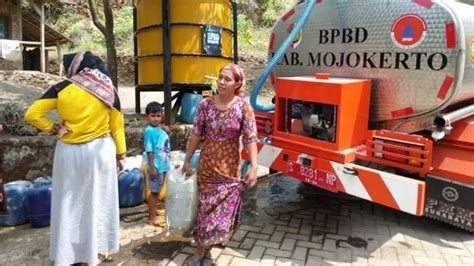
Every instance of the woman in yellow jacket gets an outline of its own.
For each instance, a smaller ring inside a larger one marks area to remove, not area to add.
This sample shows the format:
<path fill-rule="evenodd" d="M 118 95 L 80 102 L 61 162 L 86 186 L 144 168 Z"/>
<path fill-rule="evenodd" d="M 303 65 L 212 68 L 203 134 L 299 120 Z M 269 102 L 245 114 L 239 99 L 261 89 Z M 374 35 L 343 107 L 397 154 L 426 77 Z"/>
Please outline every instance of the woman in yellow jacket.
<path fill-rule="evenodd" d="M 25 114 L 25 119 L 34 126 L 43 131 L 57 133 L 59 138 L 56 145 L 53 167 L 53 180 L 50 237 L 50 259 L 59 264 L 87 263 L 91 265 L 97 264 L 109 253 L 117 252 L 119 248 L 119 213 L 117 175 L 124 167 L 124 155 L 126 151 L 123 116 L 120 110 L 120 103 L 116 88 L 112 84 L 103 61 L 88 51 L 80 53 L 65 55 L 63 60 L 68 79 L 53 86 L 39 99 L 35 101 Z M 56 124 L 45 116 L 52 109 L 57 110 L 62 123 Z"/>

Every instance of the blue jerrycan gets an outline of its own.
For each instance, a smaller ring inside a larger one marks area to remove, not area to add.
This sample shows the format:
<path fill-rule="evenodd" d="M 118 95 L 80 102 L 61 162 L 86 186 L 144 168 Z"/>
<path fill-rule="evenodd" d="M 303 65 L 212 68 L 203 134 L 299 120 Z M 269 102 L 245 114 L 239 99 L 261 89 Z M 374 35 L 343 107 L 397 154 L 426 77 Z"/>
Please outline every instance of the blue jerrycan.
<path fill-rule="evenodd" d="M 191 124 L 194 122 L 194 118 L 196 114 L 199 103 L 202 99 L 202 95 L 190 93 L 185 93 L 183 96 L 181 104 L 181 118 L 182 122 L 189 124 Z"/>
<path fill-rule="evenodd" d="M 27 208 L 28 203 L 27 198 L 28 192 L 32 186 L 32 183 L 29 181 L 20 180 L 11 182 L 4 185 L 5 193 L 7 200 L 7 204 L 8 214 L 4 216 L 0 216 L 0 226 L 5 226 L 18 225 L 28 223 L 29 222 Z"/>
<path fill-rule="evenodd" d="M 143 203 L 145 198 L 144 197 L 144 176 L 142 170 L 139 168 L 134 168 L 130 170 L 126 170 L 121 176 L 120 175 L 118 180 L 119 192 L 119 207 L 129 207 L 136 206 Z"/>
<path fill-rule="evenodd" d="M 52 180 L 50 177 L 40 177 L 35 180 L 32 188 L 28 192 L 28 214 L 30 221 L 31 226 L 39 228 L 42 227 L 46 227 L 50 225 L 51 206 L 51 202 Z"/>

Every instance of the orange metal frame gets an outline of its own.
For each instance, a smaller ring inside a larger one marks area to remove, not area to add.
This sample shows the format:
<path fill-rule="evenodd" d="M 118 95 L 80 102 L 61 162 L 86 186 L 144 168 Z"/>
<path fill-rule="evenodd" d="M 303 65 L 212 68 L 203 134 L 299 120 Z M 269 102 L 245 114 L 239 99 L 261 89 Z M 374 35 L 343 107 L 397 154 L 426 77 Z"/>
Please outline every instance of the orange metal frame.
<path fill-rule="evenodd" d="M 418 173 L 422 176 L 431 171 L 432 151 L 432 141 L 421 136 L 382 130 L 372 131 L 372 135 L 368 139 L 366 143 L 366 151 L 363 153 L 358 153 L 356 158 L 363 160 L 385 165 Z"/>
<path fill-rule="evenodd" d="M 267 137 L 272 135 L 273 129 L 273 123 L 274 115 L 273 113 L 269 113 L 259 112 L 255 111 L 255 116 L 256 120 L 257 130 L 259 137 Z"/>
<path fill-rule="evenodd" d="M 442 177 L 470 185 L 474 185 L 474 115 L 471 116 L 452 124 L 452 132 L 440 141 L 434 143 L 432 164 L 433 168 L 431 174 Z"/>
<path fill-rule="evenodd" d="M 355 158 L 355 151 L 348 153 L 348 149 L 364 143 L 368 135 L 368 127 L 370 96 L 370 90 L 371 84 L 370 80 L 360 80 L 336 79 L 322 80 L 310 77 L 304 77 L 300 78 L 278 78 L 276 89 L 276 107 L 275 111 L 272 143 L 277 146 L 295 151 L 303 152 L 341 162 L 352 162 Z M 291 120 L 287 119 L 287 114 L 291 112 L 291 106 L 287 104 L 288 101 L 298 100 L 331 105 L 336 107 L 336 139 L 334 143 L 319 140 L 295 134 L 291 130 Z"/>

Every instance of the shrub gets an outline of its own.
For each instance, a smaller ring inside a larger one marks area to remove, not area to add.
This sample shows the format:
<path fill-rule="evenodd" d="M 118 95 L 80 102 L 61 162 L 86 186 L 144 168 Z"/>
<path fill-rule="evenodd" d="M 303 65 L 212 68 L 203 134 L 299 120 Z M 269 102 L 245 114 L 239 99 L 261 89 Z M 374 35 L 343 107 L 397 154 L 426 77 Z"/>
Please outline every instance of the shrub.
<path fill-rule="evenodd" d="M 242 14 L 238 14 L 238 36 L 239 42 L 242 41 L 248 44 L 252 44 L 252 38 L 254 30 L 254 27 L 252 22 L 246 15 Z"/>

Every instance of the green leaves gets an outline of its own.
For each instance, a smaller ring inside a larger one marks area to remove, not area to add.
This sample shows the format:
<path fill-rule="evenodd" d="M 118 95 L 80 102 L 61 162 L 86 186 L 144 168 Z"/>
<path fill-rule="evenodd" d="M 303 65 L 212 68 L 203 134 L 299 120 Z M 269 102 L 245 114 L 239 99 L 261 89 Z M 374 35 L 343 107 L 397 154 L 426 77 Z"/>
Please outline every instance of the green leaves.
<path fill-rule="evenodd" d="M 252 22 L 246 15 L 242 14 L 238 14 L 238 35 L 239 41 L 242 41 L 248 44 L 252 44 L 252 39 L 254 30 L 254 26 Z"/>
<path fill-rule="evenodd" d="M 261 17 L 262 19 L 262 23 L 266 26 L 274 25 L 273 24 L 276 20 L 288 7 L 292 5 L 295 1 L 287 0 L 259 0 L 263 12 Z"/>
<path fill-rule="evenodd" d="M 206 76 L 204 77 L 208 80 L 206 80 L 206 83 L 211 85 L 211 90 L 214 94 L 217 93 L 217 79 L 218 81 L 217 77 L 210 76 Z"/>

